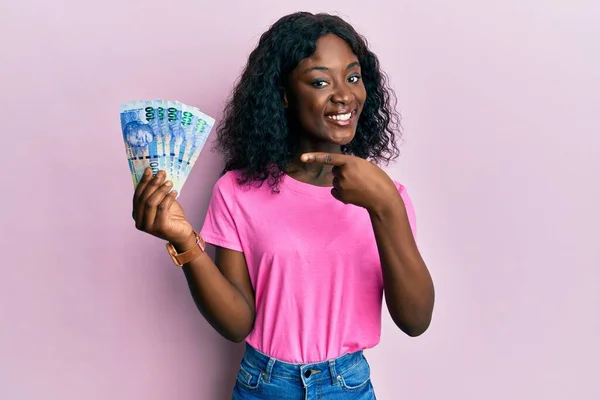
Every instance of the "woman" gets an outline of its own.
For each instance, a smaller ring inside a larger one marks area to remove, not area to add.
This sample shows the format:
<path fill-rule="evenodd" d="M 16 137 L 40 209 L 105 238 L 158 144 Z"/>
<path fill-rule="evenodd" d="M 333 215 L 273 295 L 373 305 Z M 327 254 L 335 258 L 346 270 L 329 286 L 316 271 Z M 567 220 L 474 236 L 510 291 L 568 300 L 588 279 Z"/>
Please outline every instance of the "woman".
<path fill-rule="evenodd" d="M 241 363 L 233 393 L 233 399 L 374 399 L 369 366 L 361 351 L 376 345 L 380 339 L 382 296 L 385 292 L 387 307 L 396 325 L 409 336 L 421 335 L 430 325 L 434 301 L 433 281 L 413 239 L 414 212 L 405 188 L 392 180 L 375 163 L 389 161 L 397 156 L 396 137 L 399 122 L 391 103 L 393 92 L 388 88 L 377 59 L 354 29 L 339 17 L 303 12 L 285 16 L 264 33 L 233 93 L 217 131 L 217 144 L 226 160 L 225 172 L 216 183 L 201 233 L 194 232 L 162 171 L 153 177 L 148 170 L 133 195 L 135 227 L 165 240 L 176 264 L 181 264 L 198 308 L 210 324 L 224 337 L 235 342 L 246 341 L 246 353 Z M 214 263 L 204 251 L 204 242 L 217 246 Z"/>

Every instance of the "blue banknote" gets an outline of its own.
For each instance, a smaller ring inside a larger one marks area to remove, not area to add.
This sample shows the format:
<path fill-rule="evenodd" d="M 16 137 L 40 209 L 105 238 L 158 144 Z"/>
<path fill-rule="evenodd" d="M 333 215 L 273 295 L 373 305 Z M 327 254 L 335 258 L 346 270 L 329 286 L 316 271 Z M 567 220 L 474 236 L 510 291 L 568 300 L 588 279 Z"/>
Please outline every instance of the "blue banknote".
<path fill-rule="evenodd" d="M 128 162 L 134 186 L 138 184 L 145 169 L 149 166 L 155 175 L 159 170 L 166 171 L 167 179 L 173 182 L 173 189 L 180 193 L 214 125 L 215 120 L 194 107 L 175 101 L 155 99 L 130 102 L 121 106 L 121 124 Z"/>
<path fill-rule="evenodd" d="M 189 174 L 208 138 L 210 132 L 214 125 L 215 120 L 196 109 L 192 111 L 194 118 L 190 128 L 191 130 L 191 138 L 190 143 L 185 146 L 185 150 L 181 155 L 179 163 L 179 179 L 185 181 L 189 175 Z"/>
<path fill-rule="evenodd" d="M 159 166 L 158 154 L 156 143 L 158 133 L 158 126 L 151 110 L 145 102 L 141 101 L 127 104 L 121 107 L 121 124 L 124 141 L 129 164 L 134 185 L 138 184 L 145 169 L 149 166 L 152 168 L 154 174 L 158 172 Z"/>

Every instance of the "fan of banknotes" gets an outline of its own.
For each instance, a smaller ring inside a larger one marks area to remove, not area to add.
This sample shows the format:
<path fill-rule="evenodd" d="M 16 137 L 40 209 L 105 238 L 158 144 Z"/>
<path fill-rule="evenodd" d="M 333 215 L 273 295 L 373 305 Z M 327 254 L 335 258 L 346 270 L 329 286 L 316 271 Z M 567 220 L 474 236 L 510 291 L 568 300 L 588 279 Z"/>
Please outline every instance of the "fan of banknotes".
<path fill-rule="evenodd" d="M 176 101 L 160 100 L 143 100 L 126 103 L 120 107 L 120 114 L 123 137 L 134 187 L 139 183 L 146 168 L 151 167 L 154 175 L 160 170 L 164 170 L 167 175 L 167 180 L 173 181 L 173 190 L 177 190 L 178 196 L 205 143 L 214 124 L 215 120 L 194 107 L 186 105 Z"/>

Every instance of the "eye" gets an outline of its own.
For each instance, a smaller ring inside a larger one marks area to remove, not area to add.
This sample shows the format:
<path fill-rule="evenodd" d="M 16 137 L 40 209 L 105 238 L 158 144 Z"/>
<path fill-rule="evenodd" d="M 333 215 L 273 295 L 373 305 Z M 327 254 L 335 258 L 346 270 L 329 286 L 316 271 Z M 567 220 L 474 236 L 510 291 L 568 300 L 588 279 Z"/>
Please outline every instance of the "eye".
<path fill-rule="evenodd" d="M 328 85 L 328 84 L 325 80 L 319 79 L 320 80 L 316 80 L 311 83 L 314 87 L 318 88 L 322 88 Z"/>
<path fill-rule="evenodd" d="M 359 75 L 353 75 L 348 79 L 350 83 L 357 83 L 361 80 L 361 76 Z"/>

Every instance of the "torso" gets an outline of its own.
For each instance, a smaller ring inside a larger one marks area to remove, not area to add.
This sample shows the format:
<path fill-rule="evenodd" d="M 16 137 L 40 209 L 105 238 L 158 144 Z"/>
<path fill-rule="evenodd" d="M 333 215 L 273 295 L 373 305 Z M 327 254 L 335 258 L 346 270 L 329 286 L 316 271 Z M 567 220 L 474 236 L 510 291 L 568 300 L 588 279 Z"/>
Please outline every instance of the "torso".
<path fill-rule="evenodd" d="M 287 362 L 298 363 L 316 362 L 334 358 L 343 354 L 372 347 L 380 340 L 383 282 L 376 242 L 368 213 L 364 208 L 344 204 L 333 198 L 328 187 L 321 187 L 297 181 L 284 174 L 278 195 L 271 193 L 271 188 L 265 182 L 260 188 L 239 186 L 235 180 L 235 172 L 229 172 L 218 181 L 215 189 L 226 192 L 225 201 L 233 203 L 228 206 L 237 234 L 236 243 L 244 254 L 255 293 L 256 317 L 254 327 L 247 339 L 249 344 L 265 354 Z M 201 233 L 207 242 L 223 246 L 224 241 L 231 242 L 232 233 L 220 232 L 209 216 Z"/>

